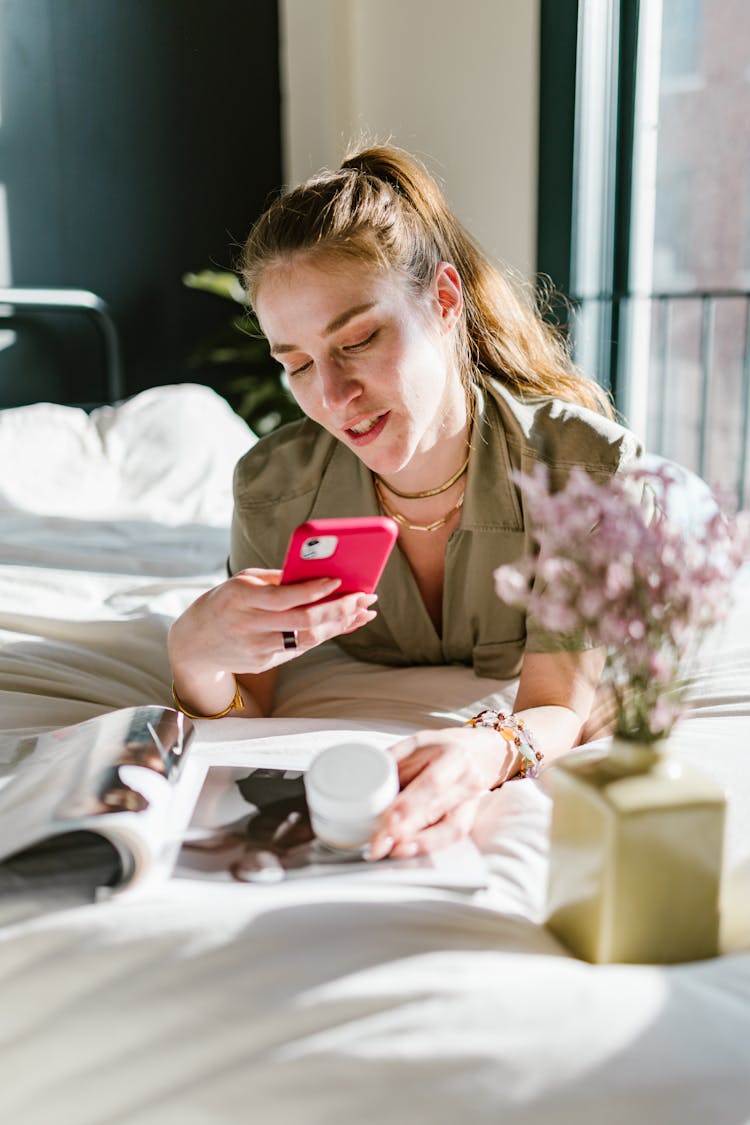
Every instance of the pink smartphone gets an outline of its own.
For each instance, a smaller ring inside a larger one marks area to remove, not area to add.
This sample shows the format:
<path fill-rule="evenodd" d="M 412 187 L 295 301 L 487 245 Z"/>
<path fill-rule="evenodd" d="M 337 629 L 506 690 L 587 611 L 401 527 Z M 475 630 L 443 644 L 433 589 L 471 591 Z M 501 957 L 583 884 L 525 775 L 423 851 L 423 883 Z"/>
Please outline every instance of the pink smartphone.
<path fill-rule="evenodd" d="M 312 519 L 297 527 L 291 537 L 282 571 L 282 585 L 322 577 L 341 578 L 341 584 L 335 592 L 320 601 L 331 600 L 352 592 L 373 593 L 398 535 L 398 524 L 388 517 L 369 516 L 334 519 Z"/>

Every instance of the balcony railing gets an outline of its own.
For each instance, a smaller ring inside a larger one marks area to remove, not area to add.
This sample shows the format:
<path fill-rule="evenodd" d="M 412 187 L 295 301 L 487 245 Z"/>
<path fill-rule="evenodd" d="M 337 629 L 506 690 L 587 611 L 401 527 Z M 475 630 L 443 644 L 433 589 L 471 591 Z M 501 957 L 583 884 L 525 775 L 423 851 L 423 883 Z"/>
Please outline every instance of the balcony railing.
<path fill-rule="evenodd" d="M 598 372 L 614 388 L 618 406 L 627 400 L 631 406 L 640 394 L 641 414 L 647 417 L 647 442 L 651 451 L 674 457 L 723 490 L 735 492 L 738 506 L 747 507 L 750 496 L 750 291 L 738 289 L 702 289 L 690 291 L 628 292 L 580 296 L 574 299 L 573 336 L 593 313 L 599 353 L 607 370 Z M 632 369 L 638 345 L 648 364 L 647 376 Z M 716 327 L 720 309 L 726 318 L 723 332 Z M 679 425 L 685 430 L 681 439 L 676 436 Z M 640 374 L 637 390 L 632 383 Z"/>

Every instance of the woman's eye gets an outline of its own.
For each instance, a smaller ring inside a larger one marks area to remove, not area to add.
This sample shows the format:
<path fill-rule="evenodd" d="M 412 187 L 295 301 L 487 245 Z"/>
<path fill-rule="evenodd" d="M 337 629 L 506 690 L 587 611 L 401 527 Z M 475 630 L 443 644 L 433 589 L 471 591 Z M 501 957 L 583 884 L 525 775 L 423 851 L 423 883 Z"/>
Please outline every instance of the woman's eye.
<path fill-rule="evenodd" d="M 360 350 L 367 346 L 370 342 L 371 343 L 377 334 L 377 330 L 371 333 L 366 339 L 343 347 L 343 350 L 348 352 Z"/>
<path fill-rule="evenodd" d="M 348 345 L 343 345 L 341 349 L 344 352 L 357 352 L 364 349 L 374 340 L 378 333 L 377 329 L 364 339 Z M 311 368 L 314 363 L 311 359 L 288 371 L 288 377 L 291 378 L 303 374 Z"/>

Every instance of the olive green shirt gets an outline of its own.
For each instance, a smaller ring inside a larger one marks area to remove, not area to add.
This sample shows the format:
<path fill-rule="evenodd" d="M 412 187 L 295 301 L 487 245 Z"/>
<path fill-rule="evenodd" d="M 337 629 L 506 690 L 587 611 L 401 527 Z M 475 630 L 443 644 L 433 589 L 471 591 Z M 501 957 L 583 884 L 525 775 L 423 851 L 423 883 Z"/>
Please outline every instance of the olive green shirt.
<path fill-rule="evenodd" d="M 479 392 L 461 517 L 446 546 L 441 634 L 437 632 L 423 602 L 408 561 L 396 544 L 379 583 L 378 618 L 354 633 L 336 639 L 343 650 L 361 660 L 398 666 L 458 664 L 471 665 L 478 676 L 507 679 L 519 675 L 523 653 L 579 648 L 583 645 L 546 632 L 522 610 L 502 603 L 494 592 L 493 571 L 502 564 L 512 563 L 534 550 L 523 496 L 510 477 L 514 469 L 528 474 L 539 462 L 548 466 L 552 488 L 562 487 L 571 466 L 582 465 L 594 478 L 603 480 L 640 455 L 640 445 L 627 429 L 589 410 L 551 397 L 520 401 L 494 380 Z M 380 515 L 371 473 L 353 452 L 309 419 L 287 425 L 259 441 L 236 465 L 234 484 L 235 505 L 229 563 L 230 574 L 249 567 L 281 568 L 292 529 L 307 519 Z"/>

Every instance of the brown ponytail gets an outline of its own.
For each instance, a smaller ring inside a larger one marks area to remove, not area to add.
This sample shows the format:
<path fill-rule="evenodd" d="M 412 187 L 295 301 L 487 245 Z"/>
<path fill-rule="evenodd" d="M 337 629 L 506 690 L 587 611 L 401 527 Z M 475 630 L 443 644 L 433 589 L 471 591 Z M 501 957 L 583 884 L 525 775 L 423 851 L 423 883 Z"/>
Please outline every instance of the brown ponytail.
<path fill-rule="evenodd" d="M 605 390 L 576 370 L 563 338 L 543 320 L 532 296 L 494 266 L 451 211 L 437 183 L 420 162 L 394 146 L 371 146 L 348 154 L 337 172 L 323 172 L 277 198 L 254 225 L 244 249 L 241 273 L 252 302 L 265 267 L 300 252 L 352 257 L 398 271 L 419 295 L 427 292 L 441 260 L 454 264 L 462 280 L 465 310 L 456 342 L 459 367 L 465 382 L 484 377 L 496 378 L 520 397 L 546 395 L 577 403 L 613 418 L 614 412 Z"/>

